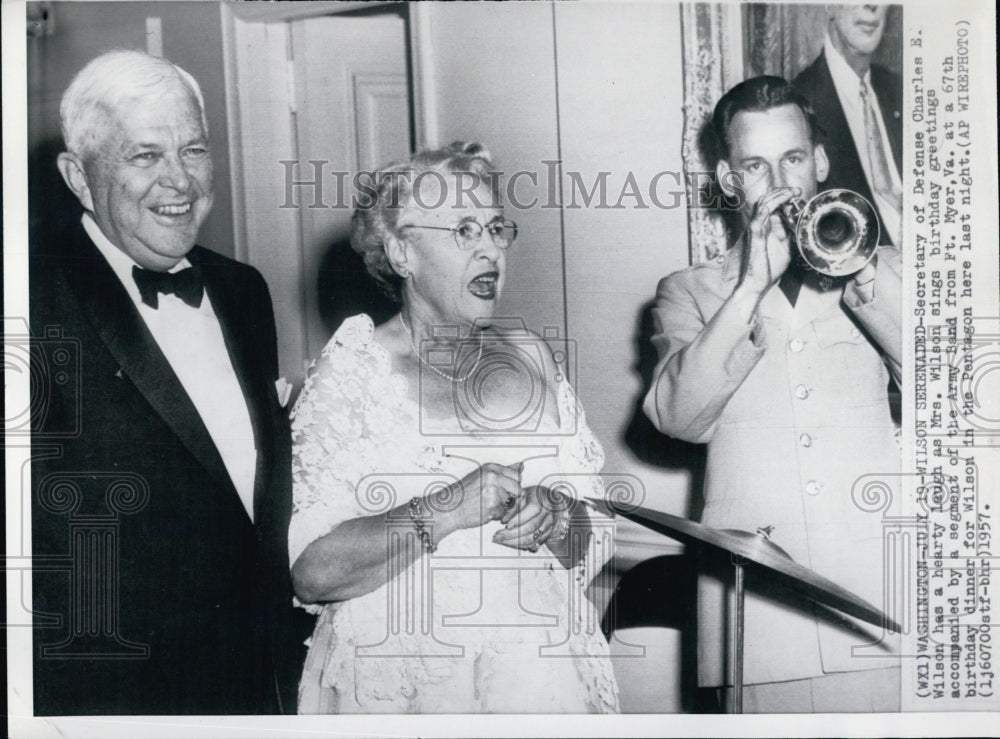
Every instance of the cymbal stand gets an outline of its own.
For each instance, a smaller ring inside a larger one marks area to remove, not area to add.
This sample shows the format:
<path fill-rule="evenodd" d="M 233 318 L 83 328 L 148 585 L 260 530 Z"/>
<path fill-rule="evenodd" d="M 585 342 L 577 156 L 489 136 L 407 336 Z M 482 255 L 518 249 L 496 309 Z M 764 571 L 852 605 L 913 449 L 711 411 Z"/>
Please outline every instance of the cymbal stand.
<path fill-rule="evenodd" d="M 732 703 L 730 707 L 730 713 L 743 713 L 743 689 L 744 623 L 745 567 L 747 560 L 738 555 L 732 555 L 732 560 L 735 570 L 735 617 L 733 627 L 733 684 Z"/>

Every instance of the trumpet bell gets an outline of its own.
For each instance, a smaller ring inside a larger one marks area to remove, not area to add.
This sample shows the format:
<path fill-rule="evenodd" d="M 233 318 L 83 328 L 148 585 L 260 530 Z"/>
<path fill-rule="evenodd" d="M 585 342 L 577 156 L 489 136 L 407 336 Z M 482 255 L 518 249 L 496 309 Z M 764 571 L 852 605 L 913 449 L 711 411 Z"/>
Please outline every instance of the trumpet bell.
<path fill-rule="evenodd" d="M 852 275 L 863 268 L 872 260 L 878 245 L 880 235 L 877 214 L 871 203 L 858 193 L 843 189 L 835 189 L 818 194 L 802 206 L 797 216 L 794 228 L 795 240 L 804 262 L 815 271 L 831 277 L 842 277 Z"/>

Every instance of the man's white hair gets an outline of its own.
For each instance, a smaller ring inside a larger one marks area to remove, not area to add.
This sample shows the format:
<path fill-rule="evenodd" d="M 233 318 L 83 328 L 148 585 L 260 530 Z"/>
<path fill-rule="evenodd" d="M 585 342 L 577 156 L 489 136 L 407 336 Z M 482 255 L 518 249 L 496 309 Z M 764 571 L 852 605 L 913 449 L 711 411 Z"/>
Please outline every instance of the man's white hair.
<path fill-rule="evenodd" d="M 139 104 L 142 99 L 176 90 L 178 86 L 189 91 L 198 103 L 203 130 L 208 136 L 208 127 L 202 93 L 196 80 L 185 70 L 165 59 L 134 50 L 115 50 L 103 54 L 90 61 L 74 78 L 62 97 L 60 108 L 62 131 L 67 150 L 84 158 L 107 132 L 108 117 L 123 106 Z"/>

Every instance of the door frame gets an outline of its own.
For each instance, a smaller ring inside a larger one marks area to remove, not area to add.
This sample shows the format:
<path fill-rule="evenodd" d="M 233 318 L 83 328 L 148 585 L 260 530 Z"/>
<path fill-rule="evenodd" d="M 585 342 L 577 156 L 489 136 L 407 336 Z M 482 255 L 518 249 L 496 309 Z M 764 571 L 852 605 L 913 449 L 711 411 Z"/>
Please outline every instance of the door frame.
<path fill-rule="evenodd" d="M 395 2 L 335 2 L 220 3 L 226 104 L 230 150 L 234 249 L 236 258 L 261 270 L 276 300 L 275 310 L 279 331 L 279 356 L 284 359 L 281 372 L 295 383 L 305 374 L 302 366 L 286 366 L 292 357 L 307 360 L 305 322 L 290 320 L 289 314 L 303 316 L 307 311 L 302 236 L 296 207 L 289 205 L 279 162 L 296 159 L 295 97 L 289 21 L 399 4 Z M 414 139 L 418 149 L 438 143 L 429 26 L 432 9 L 421 3 L 408 3 Z"/>

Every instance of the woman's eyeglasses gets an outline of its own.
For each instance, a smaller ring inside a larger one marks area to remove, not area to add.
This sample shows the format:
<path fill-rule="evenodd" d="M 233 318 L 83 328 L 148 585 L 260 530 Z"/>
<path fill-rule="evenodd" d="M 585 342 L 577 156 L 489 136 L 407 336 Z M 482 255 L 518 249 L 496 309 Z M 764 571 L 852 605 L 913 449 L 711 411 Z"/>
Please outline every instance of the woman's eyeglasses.
<path fill-rule="evenodd" d="M 448 231 L 452 232 L 455 242 L 459 249 L 466 250 L 473 248 L 481 239 L 485 231 L 491 238 L 497 247 L 503 249 L 509 248 L 517 238 L 518 226 L 511 220 L 497 217 L 484 226 L 474 219 L 466 220 L 454 227 L 442 227 L 419 225 L 407 225 L 402 228 L 418 228 Z"/>

